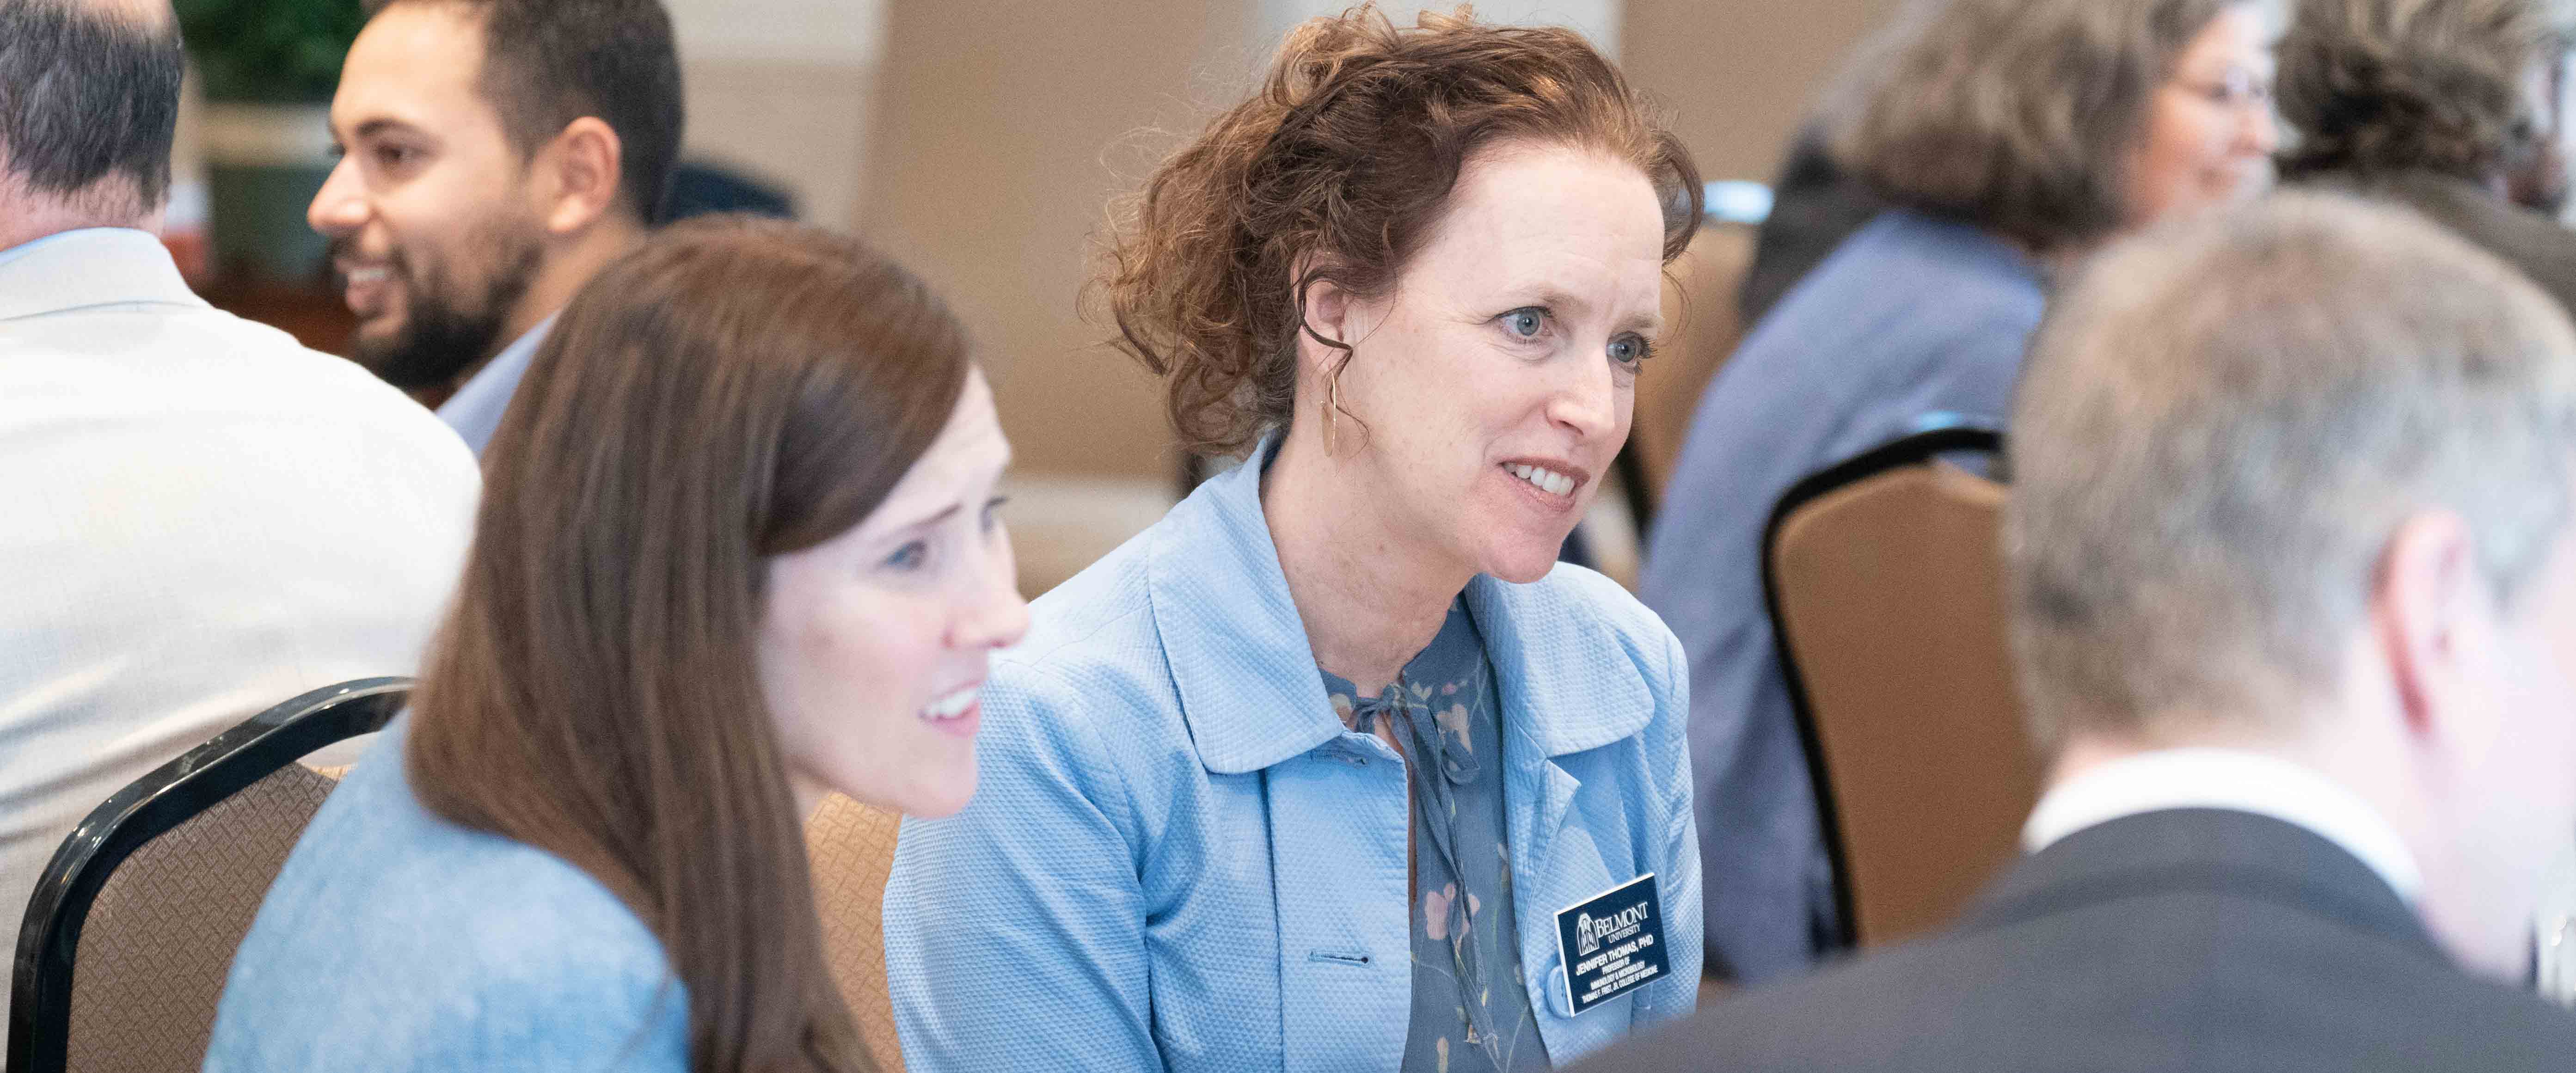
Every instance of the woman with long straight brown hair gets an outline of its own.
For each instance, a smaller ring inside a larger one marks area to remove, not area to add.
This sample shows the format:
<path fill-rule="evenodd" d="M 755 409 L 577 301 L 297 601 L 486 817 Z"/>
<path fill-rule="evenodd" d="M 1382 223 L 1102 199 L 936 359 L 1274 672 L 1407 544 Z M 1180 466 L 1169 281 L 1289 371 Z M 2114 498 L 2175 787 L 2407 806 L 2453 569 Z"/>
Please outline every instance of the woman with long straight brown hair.
<path fill-rule="evenodd" d="M 459 599 L 427 665 L 415 702 L 324 806 L 281 873 L 234 965 L 205 1068 L 870 1070 L 823 960 L 800 823 L 829 790 L 918 816 L 954 813 L 973 791 L 977 692 L 990 651 L 1016 640 L 1027 622 L 992 492 L 1009 452 L 957 321 L 917 279 L 855 241 L 783 223 L 732 220 L 678 225 L 596 279 L 564 312 L 495 437 L 475 544 Z"/>

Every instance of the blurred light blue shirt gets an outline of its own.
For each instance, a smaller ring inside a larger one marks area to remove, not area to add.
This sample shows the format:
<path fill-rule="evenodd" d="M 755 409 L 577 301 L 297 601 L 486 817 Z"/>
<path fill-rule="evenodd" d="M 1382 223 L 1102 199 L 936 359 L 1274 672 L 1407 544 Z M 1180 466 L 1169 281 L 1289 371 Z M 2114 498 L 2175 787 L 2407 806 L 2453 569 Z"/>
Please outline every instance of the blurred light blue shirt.
<path fill-rule="evenodd" d="M 1929 417 L 2002 423 L 2026 345 L 2045 304 L 2039 270 L 2023 253 L 1978 229 L 1899 210 L 1887 212 L 1852 236 L 1773 309 L 1714 377 L 1698 407 L 1650 536 L 1640 595 L 1677 633 L 1689 658 L 1692 706 L 1689 729 L 1705 880 L 1708 955 L 1728 976 L 1756 984 L 1805 969 L 1834 929 L 1831 881 L 1805 758 L 1779 666 L 1761 578 L 1760 544 L 1770 514 L 1782 494 L 1803 477 L 1889 440 L 1918 431 Z"/>
<path fill-rule="evenodd" d="M 387 730 L 321 807 L 275 881 L 231 967 L 204 1066 L 207 1073 L 295 1070 L 446 1071 L 684 1071 L 689 1068 L 687 998 L 653 933 L 588 873 L 551 854 L 508 838 L 455 825 L 420 806 L 407 781 L 403 757 L 408 715 Z"/>
<path fill-rule="evenodd" d="M 534 356 L 555 323 L 555 316 L 549 316 L 509 345 L 466 382 L 436 411 L 438 417 L 458 432 L 478 458 L 483 454 Z"/>
<path fill-rule="evenodd" d="M 972 804 L 954 819 L 905 822 L 885 903 L 888 969 L 905 1056 L 914 1073 L 1008 1070 L 1337 1073 L 1398 1069 L 1405 1053 L 1413 978 L 1405 763 L 1376 736 L 1348 731 L 1332 707 L 1272 545 L 1259 496 L 1269 443 L 1245 465 L 1209 481 L 1156 525 L 1037 602 L 1029 637 L 997 660 L 983 697 L 982 780 Z M 1643 606 L 1598 573 L 1561 564 L 1543 581 L 1519 586 L 1479 575 L 1464 592 L 1502 696 L 1505 815 L 1522 975 L 1546 1052 L 1563 1065 L 1649 1024 L 1688 1015 L 1699 983 L 1699 883 L 1682 722 L 1688 703 L 1678 644 Z M 1664 979 L 1570 1017 L 1553 914 L 1648 873 L 1657 874 L 1671 971 Z"/>

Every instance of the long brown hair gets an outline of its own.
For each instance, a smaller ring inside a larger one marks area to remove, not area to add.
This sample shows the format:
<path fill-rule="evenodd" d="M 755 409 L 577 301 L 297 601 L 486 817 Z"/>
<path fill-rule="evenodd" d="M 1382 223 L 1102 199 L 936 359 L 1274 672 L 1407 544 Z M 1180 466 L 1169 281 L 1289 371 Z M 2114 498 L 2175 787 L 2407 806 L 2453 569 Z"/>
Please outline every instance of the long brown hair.
<path fill-rule="evenodd" d="M 1365 298 L 1383 295 L 1435 225 L 1472 154 L 1515 138 L 1602 152 L 1644 171 L 1663 205 L 1665 262 L 1680 256 L 1697 229 L 1702 199 L 1700 177 L 1686 149 L 1611 62 L 1571 29 L 1480 24 L 1466 11 L 1422 14 L 1415 28 L 1399 29 L 1370 3 L 1340 15 L 1309 20 L 1285 40 L 1260 92 L 1225 113 L 1160 166 L 1120 220 L 1095 291 L 1121 334 L 1122 345 L 1167 382 L 1167 412 L 1185 447 L 1204 453 L 1235 452 L 1292 415 L 1303 293 L 1319 279 Z M 1299 277 L 1295 266 L 1310 257 L 1315 265 Z"/>
<path fill-rule="evenodd" d="M 659 937 L 688 999 L 693 1071 L 871 1069 L 823 959 L 801 828 L 754 665 L 767 557 L 813 546 L 857 524 L 882 500 L 945 426 L 970 368 L 962 326 L 919 280 L 857 241 L 795 225 L 732 219 L 676 225 L 594 279 L 559 317 L 492 441 L 476 535 L 459 598 L 424 668 L 409 740 L 409 774 L 423 803 L 439 815 L 557 853 L 613 890 Z"/>

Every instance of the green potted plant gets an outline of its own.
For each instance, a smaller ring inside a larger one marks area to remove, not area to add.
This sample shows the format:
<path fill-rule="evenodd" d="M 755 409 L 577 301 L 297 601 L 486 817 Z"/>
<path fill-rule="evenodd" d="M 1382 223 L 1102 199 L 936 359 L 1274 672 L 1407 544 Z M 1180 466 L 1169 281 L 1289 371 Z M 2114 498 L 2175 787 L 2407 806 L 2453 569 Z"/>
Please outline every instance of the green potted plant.
<path fill-rule="evenodd" d="M 175 0 L 175 7 L 205 100 L 199 139 L 206 165 L 213 260 L 221 271 L 246 271 L 280 281 L 311 279 L 320 269 L 325 243 L 305 223 L 306 208 L 333 166 L 327 115 L 346 51 L 366 19 L 357 0 Z"/>

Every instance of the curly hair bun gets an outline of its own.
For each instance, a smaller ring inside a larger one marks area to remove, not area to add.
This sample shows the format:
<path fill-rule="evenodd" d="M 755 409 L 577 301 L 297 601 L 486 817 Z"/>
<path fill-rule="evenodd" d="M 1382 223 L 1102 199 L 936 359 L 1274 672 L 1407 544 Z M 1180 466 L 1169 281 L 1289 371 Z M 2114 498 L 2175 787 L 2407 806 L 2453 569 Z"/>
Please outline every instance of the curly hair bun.
<path fill-rule="evenodd" d="M 1121 345 L 1166 381 L 1170 420 L 1188 449 L 1209 454 L 1237 453 L 1292 413 L 1302 293 L 1322 280 L 1362 296 L 1382 295 L 1437 221 L 1466 162 L 1480 148 L 1511 139 L 1577 146 L 1633 163 L 1647 175 L 1666 206 L 1664 257 L 1669 261 L 1687 246 L 1700 213 L 1700 177 L 1686 150 L 1610 62 L 1571 29 L 1480 24 L 1467 9 L 1422 15 L 1414 27 L 1398 28 L 1371 4 L 1301 24 L 1285 41 L 1258 93 L 1230 109 L 1160 165 L 1116 225 L 1096 287 L 1118 329 Z"/>
<path fill-rule="evenodd" d="M 2566 18 L 2564 0 L 2300 0 L 2291 27 L 2278 46 L 2277 94 L 2283 119 L 2302 136 L 2282 167 L 2287 176 L 2333 171 L 2376 174 L 2426 169 L 2482 182 L 2495 172 L 2528 133 L 2522 81 L 2546 48 L 2561 47 Z"/>

